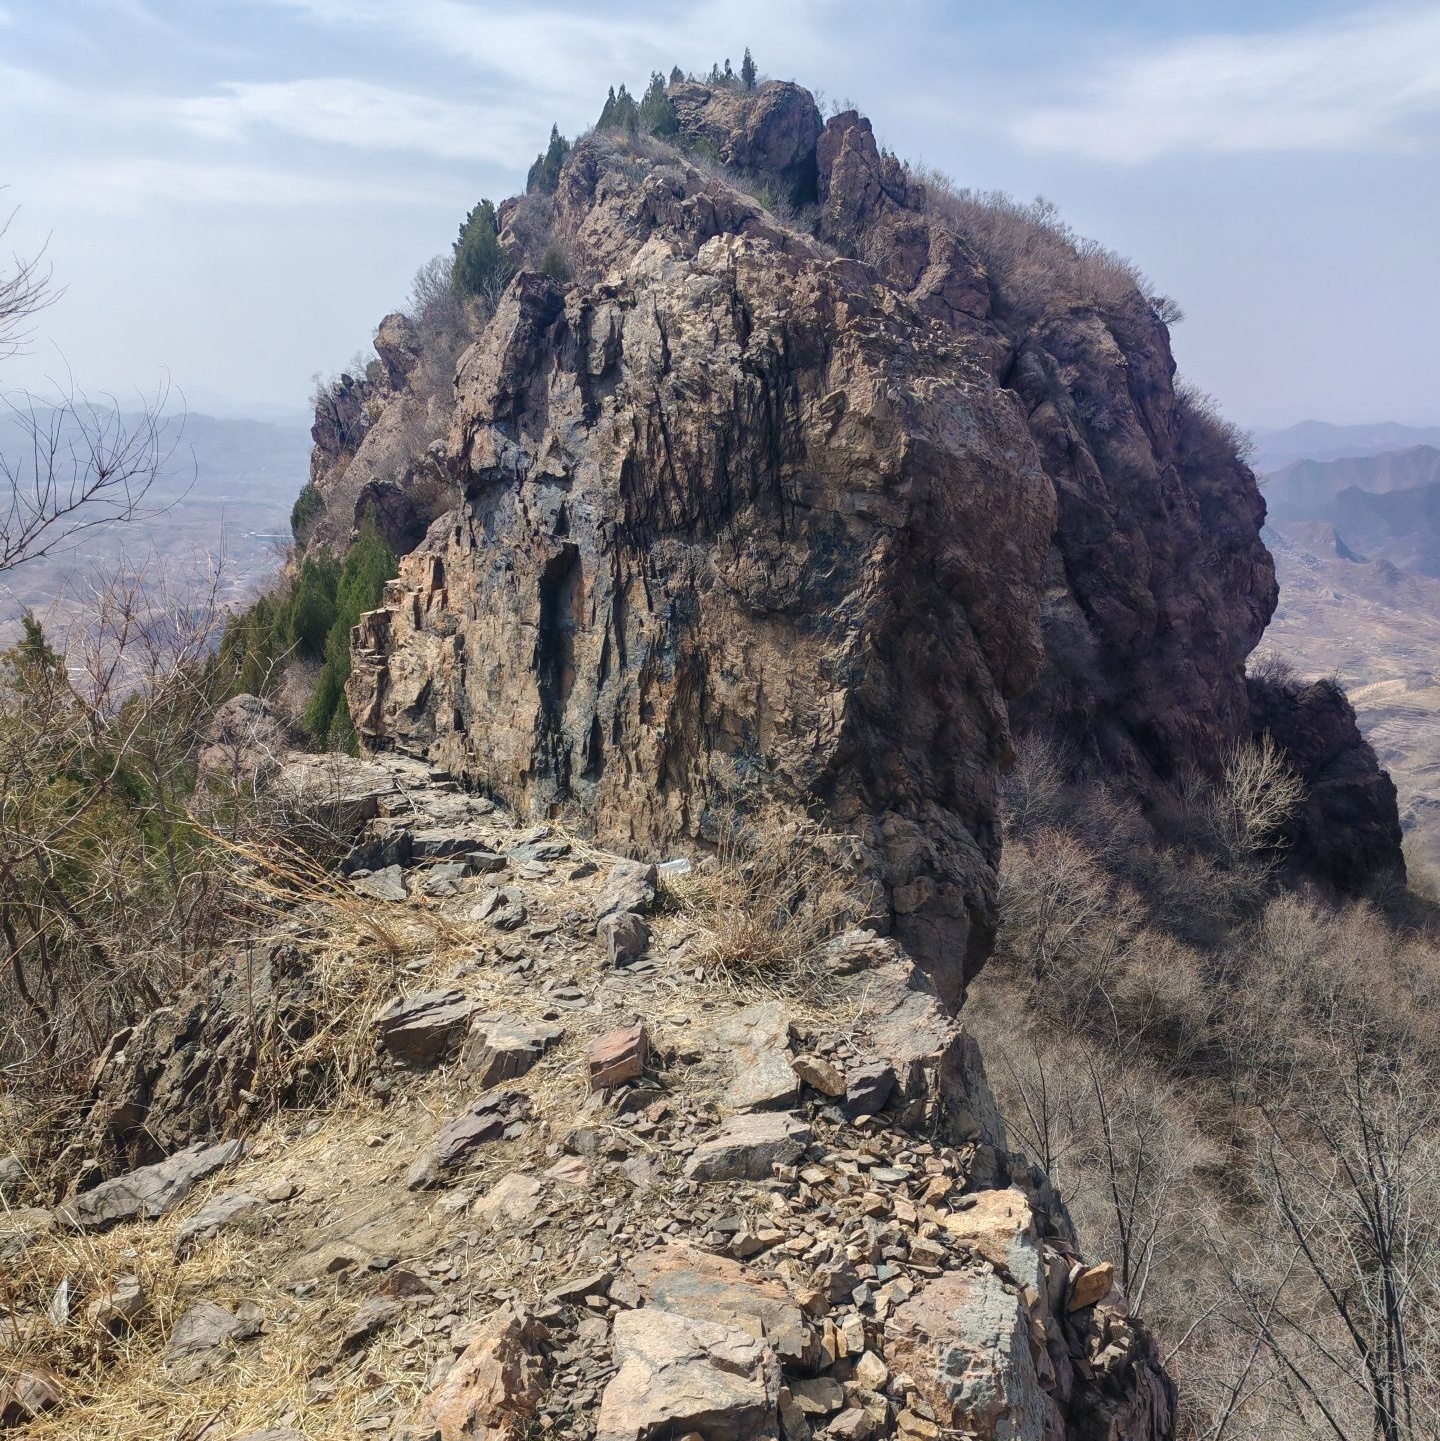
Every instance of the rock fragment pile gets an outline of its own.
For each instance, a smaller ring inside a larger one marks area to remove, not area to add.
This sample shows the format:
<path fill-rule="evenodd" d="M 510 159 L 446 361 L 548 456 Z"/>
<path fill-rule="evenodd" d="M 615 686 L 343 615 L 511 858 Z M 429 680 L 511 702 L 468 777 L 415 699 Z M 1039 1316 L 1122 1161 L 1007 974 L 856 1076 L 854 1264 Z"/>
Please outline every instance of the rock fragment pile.
<path fill-rule="evenodd" d="M 824 947 L 820 985 L 753 1000 L 695 974 L 696 921 L 658 906 L 655 874 L 488 809 L 466 814 L 464 792 L 430 770 L 398 759 L 340 763 L 351 800 L 368 784 L 377 801 L 352 857 L 390 847 L 406 901 L 369 903 L 472 928 L 448 971 L 406 970 L 368 1020 L 376 1119 L 332 1122 L 337 1138 L 302 1167 L 272 1143 L 207 1142 L 75 1193 L 52 1224 L 146 1227 L 178 1214 L 173 1251 L 183 1268 L 222 1244 L 269 1260 L 274 1295 L 325 1300 L 303 1405 L 276 1406 L 266 1422 L 319 1435 L 338 1388 L 355 1386 L 362 1433 L 407 1441 L 514 1441 L 538 1435 L 632 1441 L 666 1438 L 1024 1438 L 1153 1441 L 1172 1435 L 1174 1398 L 1143 1325 L 1130 1316 L 1108 1265 L 1085 1265 L 1047 1181 L 1008 1150 L 973 1044 L 892 940 L 852 930 Z M 159 1358 L 171 1385 L 216 1384 L 282 1341 L 299 1313 L 253 1295 L 199 1294 L 164 1323 Z M 125 1083 L 205 1054 L 206 1029 L 143 1028 L 107 1064 L 92 1122 L 151 1118 Z M 96 1298 L 98 1325 L 153 1327 L 158 1319 L 120 1274 Z M 603 938 L 606 918 L 634 914 L 653 931 L 644 964 L 617 965 Z M 389 1366 L 417 1378 L 421 1400 L 399 1405 L 394 1386 L 362 1387 Z M 501 858 L 447 877 L 453 892 L 434 895 L 432 874 L 476 854 Z M 518 926 L 496 925 L 495 891 L 526 910 Z M 428 834 L 431 858 L 419 861 L 404 834 Z M 49 1394 L 38 1371 L 24 1392 L 38 1407 Z M 211 1004 L 208 1025 L 226 1026 L 224 1007 Z"/>

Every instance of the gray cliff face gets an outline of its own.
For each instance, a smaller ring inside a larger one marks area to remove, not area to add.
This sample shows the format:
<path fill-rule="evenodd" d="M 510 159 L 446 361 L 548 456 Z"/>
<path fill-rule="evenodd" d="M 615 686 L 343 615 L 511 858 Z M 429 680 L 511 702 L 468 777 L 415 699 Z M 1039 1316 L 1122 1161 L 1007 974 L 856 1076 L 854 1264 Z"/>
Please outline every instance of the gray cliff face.
<path fill-rule="evenodd" d="M 447 463 L 464 499 L 405 561 L 384 605 L 358 628 L 350 705 L 365 744 L 425 755 L 533 816 L 563 816 L 616 846 L 647 850 L 714 836 L 713 811 L 757 790 L 822 809 L 836 828 L 860 835 L 897 934 L 951 1002 L 986 956 L 993 931 L 997 777 L 1010 758 L 1010 725 L 1059 732 L 1142 795 L 1192 767 L 1215 774 L 1229 748 L 1252 733 L 1243 666 L 1275 606 L 1274 566 L 1258 535 L 1265 511 L 1254 478 L 1217 424 L 1176 394 L 1167 328 L 1128 274 L 1027 305 L 985 269 L 960 205 L 879 152 L 868 122 L 850 111 L 822 126 L 808 91 L 775 82 L 752 93 L 682 84 L 671 89 L 683 136 L 732 168 L 723 180 L 663 147 L 594 136 L 575 146 L 553 198 L 526 197 L 501 207 L 502 239 L 521 267 L 458 373 Z M 783 225 L 734 183 L 739 179 L 814 218 L 807 228 Z M 562 248 L 575 278 L 563 285 L 537 273 L 541 245 Z"/>
<path fill-rule="evenodd" d="M 563 199 L 578 221 L 631 239 L 603 284 L 567 292 L 540 276 L 524 275 L 510 288 L 484 338 L 462 363 L 450 450 L 465 474 L 465 511 L 438 525 L 405 564 L 388 607 L 366 619 L 359 636 L 351 705 L 366 740 L 420 751 L 534 814 L 574 814 L 609 842 L 645 851 L 714 830 L 708 811 L 757 786 L 825 807 L 837 825 L 860 834 L 886 884 L 899 933 L 953 999 L 989 943 L 997 839 L 994 782 L 1008 745 L 1005 701 L 1025 687 L 1038 663 L 1037 596 L 1054 505 L 1014 402 L 979 373 L 962 345 L 928 325 L 865 269 L 774 230 L 756 208 L 695 173 L 652 174 L 632 189 L 598 155 L 592 176 L 580 156 Z"/>

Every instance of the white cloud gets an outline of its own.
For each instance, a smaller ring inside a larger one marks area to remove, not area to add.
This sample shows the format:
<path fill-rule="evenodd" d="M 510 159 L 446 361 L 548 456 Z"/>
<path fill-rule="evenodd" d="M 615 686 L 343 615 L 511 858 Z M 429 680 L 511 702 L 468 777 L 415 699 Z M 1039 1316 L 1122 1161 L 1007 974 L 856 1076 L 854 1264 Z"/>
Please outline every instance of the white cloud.
<path fill-rule="evenodd" d="M 0 110 L 10 109 L 23 112 L 32 108 L 58 103 L 65 95 L 63 87 L 40 74 L 0 63 Z"/>
<path fill-rule="evenodd" d="M 495 81 L 494 99 L 534 118 L 580 104 L 597 113 L 606 83 L 641 83 L 651 68 L 702 68 L 729 55 L 738 67 L 745 36 L 765 37 L 764 51 L 804 51 L 818 62 L 836 38 L 823 12 L 830 0 L 781 5 L 769 0 L 707 0 L 692 5 L 642 6 L 629 15 L 616 6 L 569 4 L 515 5 L 507 0 L 270 0 L 274 4 L 328 26 L 386 33 L 399 45 L 412 45 L 438 57 L 461 60 Z"/>
<path fill-rule="evenodd" d="M 454 196 L 416 185 L 375 180 L 354 180 L 261 166 L 212 165 L 139 157 L 108 161 L 78 162 L 52 167 L 34 188 L 48 202 L 59 207 L 83 197 L 87 209 L 110 214 L 134 211 L 159 202 L 211 205 L 235 205 L 251 208 L 326 206 L 360 202 L 405 205 L 437 205 L 454 208 Z"/>
<path fill-rule="evenodd" d="M 267 127 L 308 139 L 375 150 L 413 150 L 445 159 L 472 159 L 513 164 L 519 137 L 492 111 L 352 79 L 337 78 L 265 83 L 234 83 L 225 85 L 221 94 L 176 101 L 173 112 L 183 125 L 207 139 L 237 139 L 256 127 Z"/>
<path fill-rule="evenodd" d="M 1255 35 L 1218 34 L 1191 38 L 1156 51 L 1122 60 L 1079 88 L 1070 101 L 1033 110 L 1016 121 L 1012 131 L 1021 142 L 1037 148 L 1070 151 L 1105 161 L 1143 161 L 1173 151 L 1313 151 L 1413 145 L 1422 133 L 1433 136 L 1440 113 L 1440 6 L 1376 12 L 1284 32 Z"/>

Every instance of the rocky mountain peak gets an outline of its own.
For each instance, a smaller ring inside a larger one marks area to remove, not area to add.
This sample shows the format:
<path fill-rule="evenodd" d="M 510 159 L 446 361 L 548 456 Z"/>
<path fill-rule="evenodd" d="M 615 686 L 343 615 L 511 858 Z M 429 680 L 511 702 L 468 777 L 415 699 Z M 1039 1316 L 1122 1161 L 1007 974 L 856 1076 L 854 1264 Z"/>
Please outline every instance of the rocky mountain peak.
<path fill-rule="evenodd" d="M 997 778 L 1010 753 L 1011 724 L 1059 731 L 1142 791 L 1193 767 L 1212 772 L 1252 725 L 1243 667 L 1275 605 L 1274 569 L 1259 536 L 1264 502 L 1220 422 L 1177 390 L 1166 327 L 1131 266 L 1071 238 L 1053 219 L 924 182 L 878 146 L 868 120 L 849 110 L 823 124 L 807 90 L 775 81 L 754 90 L 681 82 L 670 87 L 678 144 L 598 130 L 568 152 L 553 195 L 526 194 L 500 206 L 500 241 L 518 270 L 458 370 L 446 452 L 460 505 L 437 520 L 358 635 L 349 702 L 364 744 L 426 756 L 530 815 L 565 818 L 621 849 L 714 842 L 715 814 L 762 793 L 820 812 L 857 839 L 885 894 L 883 918 L 952 1002 L 986 954 L 994 928 Z M 566 279 L 542 272 L 542 252 L 566 256 Z"/>

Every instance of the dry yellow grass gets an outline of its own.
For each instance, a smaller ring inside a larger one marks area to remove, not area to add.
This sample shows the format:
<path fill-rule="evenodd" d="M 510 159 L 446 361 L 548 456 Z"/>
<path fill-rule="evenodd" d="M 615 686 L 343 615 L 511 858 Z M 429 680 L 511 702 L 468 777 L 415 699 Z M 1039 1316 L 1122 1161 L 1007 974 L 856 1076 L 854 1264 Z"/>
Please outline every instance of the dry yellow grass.
<path fill-rule="evenodd" d="M 863 919 L 875 905 L 875 888 L 864 880 L 853 856 L 845 854 L 847 839 L 827 833 L 811 819 L 771 806 L 726 830 L 711 864 L 703 870 L 664 881 L 660 901 L 694 920 L 702 933 L 692 953 L 695 965 L 734 993 L 752 997 L 758 993 L 804 998 L 823 988 L 822 949 L 826 942 Z"/>
<path fill-rule="evenodd" d="M 173 1215 L 91 1236 L 53 1230 L 33 1243 L 4 1281 L 0 1374 L 39 1361 L 65 1377 L 66 1404 L 25 1432 L 41 1441 L 150 1441 L 162 1437 L 219 1440 L 265 1426 L 292 1425 L 312 1441 L 350 1441 L 357 1425 L 383 1415 L 409 1415 L 451 1344 L 400 1319 L 353 1357 L 337 1357 L 338 1335 L 379 1276 L 322 1271 L 327 1248 L 353 1244 L 361 1253 L 393 1234 L 393 1252 L 414 1270 L 475 1224 L 462 1205 L 510 1170 L 534 1171 L 544 1146 L 578 1123 L 623 1135 L 633 1154 L 655 1163 L 657 1185 L 634 1193 L 608 1177 L 580 1190 L 551 1186 L 539 1211 L 550 1218 L 538 1250 L 532 1220 L 504 1222 L 454 1254 L 470 1300 L 460 1302 L 462 1323 L 486 1312 L 499 1292 L 534 1301 L 575 1268 L 575 1247 L 597 1210 L 625 1208 L 627 1224 L 660 1233 L 672 1217 L 680 1160 L 590 1104 L 586 1051 L 595 1035 L 643 1016 L 658 1051 L 685 1050 L 687 1038 L 742 1001 L 779 994 L 803 1024 L 846 1033 L 864 1025 L 864 994 L 842 1000 L 820 985 L 815 952 L 870 902 L 815 826 L 768 817 L 722 847 L 715 862 L 665 883 L 652 923 L 651 970 L 639 986 L 611 970 L 598 943 L 569 934 L 529 945 L 546 957 L 544 974 L 581 985 L 592 1002 L 561 1017 L 566 1036 L 525 1076 L 507 1085 L 529 1097 L 534 1121 L 526 1138 L 492 1145 L 444 1195 L 407 1193 L 403 1172 L 446 1118 L 475 1097 L 472 1083 L 454 1066 L 407 1078 L 386 1107 L 367 1088 L 377 1060 L 373 1017 L 396 994 L 457 984 L 484 1010 L 532 1020 L 553 1009 L 535 978 L 508 973 L 501 952 L 517 940 L 464 917 L 480 890 L 446 901 L 371 902 L 296 850 L 231 844 L 251 926 L 273 914 L 273 931 L 303 949 L 324 1026 L 292 1050 L 267 1054 L 258 1085 L 273 1102 L 245 1160 L 195 1191 Z M 177 1319 L 199 1299 L 259 1303 L 267 1328 L 196 1382 L 179 1382 L 164 1371 L 164 1344 Z M 289 1175 L 304 1177 L 304 1190 L 272 1236 L 227 1230 L 183 1261 L 173 1251 L 179 1227 L 211 1196 L 230 1190 L 257 1190 Z M 84 1304 L 123 1274 L 140 1277 L 148 1304 L 135 1329 L 116 1336 L 86 1317 Z M 570 881 L 557 871 L 533 888 L 547 915 L 593 902 L 614 858 L 571 836 L 572 858 L 599 861 L 599 875 Z M 723 1055 L 708 1056 L 670 1076 L 694 1106 L 717 1098 L 730 1078 Z M 275 1101 L 302 1067 L 329 1077 L 317 1111 L 284 1111 Z M 53 1325 L 44 1311 L 62 1280 L 81 1298 L 69 1324 Z"/>

